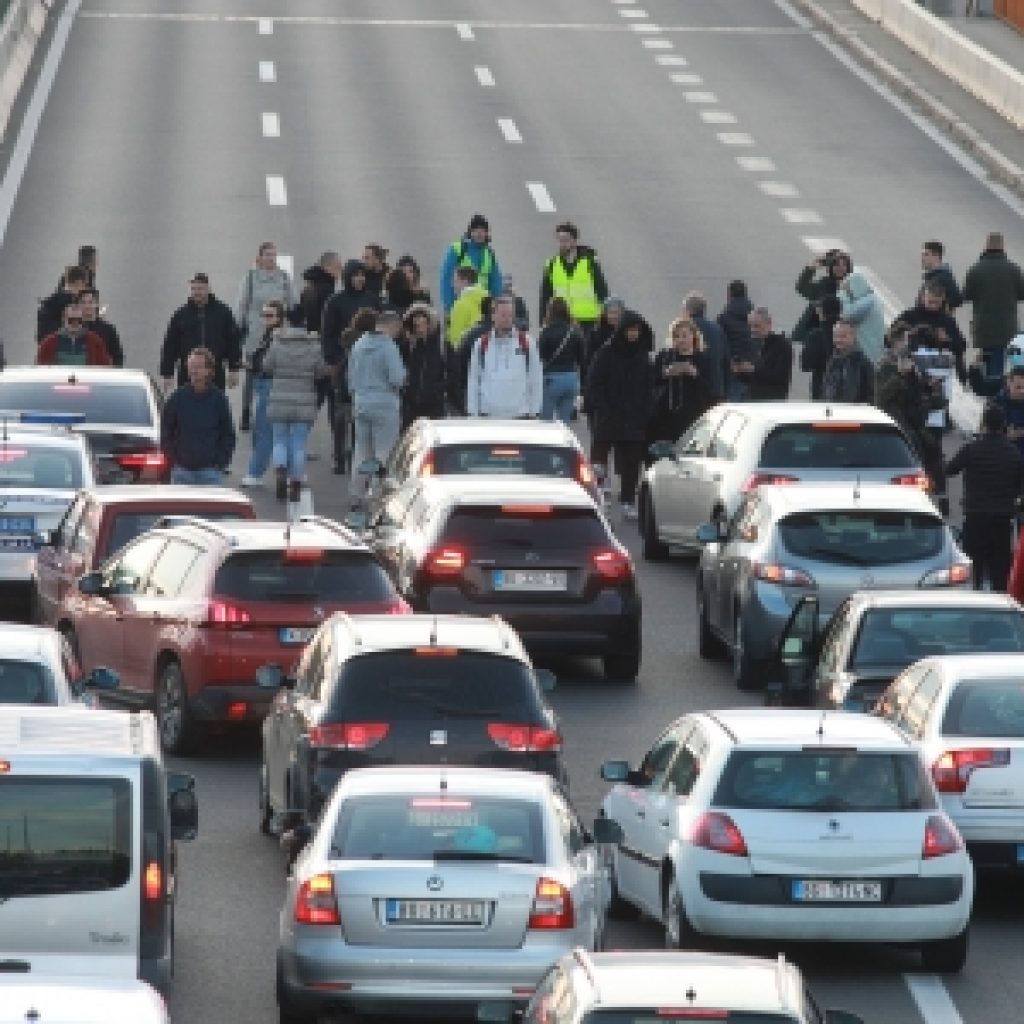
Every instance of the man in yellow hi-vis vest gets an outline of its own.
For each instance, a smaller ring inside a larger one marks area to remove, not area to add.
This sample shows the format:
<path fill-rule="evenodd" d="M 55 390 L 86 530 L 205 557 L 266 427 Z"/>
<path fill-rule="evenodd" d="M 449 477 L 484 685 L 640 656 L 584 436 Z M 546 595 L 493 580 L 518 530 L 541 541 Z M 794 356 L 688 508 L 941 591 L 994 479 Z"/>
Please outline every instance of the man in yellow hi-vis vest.
<path fill-rule="evenodd" d="M 608 297 L 609 291 L 603 272 L 593 249 L 578 243 L 579 229 L 573 222 L 563 222 L 556 227 L 555 234 L 559 252 L 545 263 L 540 290 L 539 321 L 543 323 L 550 298 L 557 296 L 565 299 L 569 306 L 570 317 L 588 332 L 599 319 L 603 301 Z"/>

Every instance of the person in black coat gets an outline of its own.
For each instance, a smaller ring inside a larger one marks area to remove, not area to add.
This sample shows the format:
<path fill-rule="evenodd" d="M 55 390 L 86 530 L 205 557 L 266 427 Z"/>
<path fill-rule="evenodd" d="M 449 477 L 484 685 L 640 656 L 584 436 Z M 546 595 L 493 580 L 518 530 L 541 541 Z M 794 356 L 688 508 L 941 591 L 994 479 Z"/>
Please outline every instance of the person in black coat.
<path fill-rule="evenodd" d="M 414 303 L 409 307 L 403 320 L 404 331 L 399 341 L 399 348 L 407 370 L 406 383 L 401 395 L 401 426 L 402 432 L 419 417 L 443 418 L 445 413 L 446 377 L 445 343 L 441 337 L 438 317 L 431 307 L 424 303 Z"/>
<path fill-rule="evenodd" d="M 704 348 L 703 338 L 695 323 L 688 319 L 679 318 L 670 323 L 670 344 L 658 352 L 654 359 L 653 370 L 655 384 L 653 413 L 648 426 L 647 437 L 648 444 L 660 440 L 675 442 L 716 400 L 711 382 L 712 375 L 707 352 Z"/>
<path fill-rule="evenodd" d="M 897 319 L 910 326 L 910 346 L 912 351 L 922 348 L 950 351 L 954 357 L 957 375 L 962 382 L 967 380 L 965 360 L 967 343 L 955 319 L 946 309 L 946 294 L 941 284 L 933 281 L 923 285 L 918 303 L 913 307 L 900 313 Z"/>
<path fill-rule="evenodd" d="M 374 293 L 367 285 L 367 275 L 365 265 L 359 260 L 351 259 L 346 262 L 342 274 L 342 287 L 329 298 L 323 309 L 321 340 L 324 361 L 331 367 L 337 366 L 342 358 L 340 340 L 343 331 L 348 328 L 357 312 L 362 309 L 380 309 L 380 292 Z"/>
<path fill-rule="evenodd" d="M 802 371 L 811 373 L 810 394 L 811 399 L 817 401 L 822 399 L 822 386 L 825 370 L 833 353 L 833 331 L 841 313 L 841 302 L 835 295 L 827 295 L 820 300 L 818 316 L 819 325 L 809 331 L 802 346 L 800 364 Z"/>
<path fill-rule="evenodd" d="M 691 321 L 698 331 L 700 338 L 700 350 L 706 363 L 706 367 L 702 383 L 712 400 L 721 401 L 725 396 L 730 374 L 730 352 L 725 333 L 719 324 L 707 318 L 707 300 L 700 292 L 692 291 L 685 296 L 682 317 Z"/>
<path fill-rule="evenodd" d="M 337 252 L 328 251 L 323 253 L 318 263 L 307 268 L 302 275 L 305 282 L 299 300 L 306 330 L 311 333 L 320 333 L 322 324 L 323 308 L 334 293 L 341 268 L 340 258 Z"/>
<path fill-rule="evenodd" d="M 620 477 L 620 498 L 625 519 L 636 519 L 635 495 L 645 448 L 645 440 L 652 407 L 654 378 L 653 367 L 643 343 L 644 337 L 654 337 L 649 325 L 638 313 L 626 309 L 613 336 L 594 356 L 587 379 L 586 394 L 592 433 L 592 461 L 599 478 L 604 476 L 611 450 L 615 449 L 615 464 Z"/>
<path fill-rule="evenodd" d="M 732 361 L 732 371 L 735 378 L 747 386 L 746 401 L 783 401 L 787 399 L 791 382 L 793 362 L 793 352 L 792 345 L 784 334 L 771 332 L 772 322 L 770 313 L 765 307 L 756 307 L 749 316 L 752 350 L 749 357 Z"/>

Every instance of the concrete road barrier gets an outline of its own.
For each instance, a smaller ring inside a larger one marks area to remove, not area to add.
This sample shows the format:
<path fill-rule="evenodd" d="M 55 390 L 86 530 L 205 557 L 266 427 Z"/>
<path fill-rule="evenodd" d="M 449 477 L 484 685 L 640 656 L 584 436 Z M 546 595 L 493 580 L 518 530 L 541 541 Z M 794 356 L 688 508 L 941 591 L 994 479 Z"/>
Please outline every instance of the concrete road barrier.
<path fill-rule="evenodd" d="M 31 62 L 37 43 L 42 35 L 51 6 L 55 0 L 11 0 L 0 26 L 0 141 L 4 137 L 9 119 L 20 89 Z"/>

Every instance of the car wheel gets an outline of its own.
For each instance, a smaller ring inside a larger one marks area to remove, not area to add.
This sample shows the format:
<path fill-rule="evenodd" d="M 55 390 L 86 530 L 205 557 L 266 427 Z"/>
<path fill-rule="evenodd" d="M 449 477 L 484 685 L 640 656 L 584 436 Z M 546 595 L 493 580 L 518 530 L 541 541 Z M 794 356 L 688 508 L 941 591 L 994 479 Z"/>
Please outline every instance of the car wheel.
<path fill-rule="evenodd" d="M 259 831 L 265 835 L 272 835 L 272 829 L 273 813 L 269 798 L 268 774 L 265 760 L 263 760 L 260 767 L 259 780 L 259 804 L 260 808 L 259 823 Z"/>
<path fill-rule="evenodd" d="M 709 623 L 702 579 L 698 576 L 697 585 L 698 631 L 698 654 L 705 659 L 719 658 L 723 652 L 723 646 L 720 640 L 713 632 Z"/>
<path fill-rule="evenodd" d="M 188 707 L 188 696 L 180 664 L 172 660 L 162 670 L 157 684 L 156 713 L 162 748 L 167 754 L 181 754 L 187 752 L 196 742 L 198 735 L 198 727 Z"/>
<path fill-rule="evenodd" d="M 619 920 L 633 920 L 640 916 L 640 910 L 621 896 L 618 889 L 614 865 L 615 860 L 613 855 L 609 859 L 609 879 L 610 899 L 607 912 L 608 917 Z"/>
<path fill-rule="evenodd" d="M 926 943 L 921 946 L 922 965 L 926 971 L 934 973 L 956 973 L 962 970 L 966 962 L 968 951 L 968 930 L 966 927 L 962 932 L 951 938 Z"/>
<path fill-rule="evenodd" d="M 628 683 L 635 682 L 639 672 L 641 661 L 641 650 L 638 642 L 624 653 L 608 654 L 603 657 L 603 669 L 606 680 L 613 682 L 619 682 Z"/>
<path fill-rule="evenodd" d="M 666 949 L 674 950 L 695 949 L 698 943 L 698 934 L 693 928 L 686 914 L 684 905 L 673 875 L 669 875 L 666 882 L 663 900 L 663 920 Z"/>
<path fill-rule="evenodd" d="M 642 557 L 648 561 L 665 561 L 669 555 L 669 546 L 660 541 L 658 537 L 652 497 L 648 491 L 643 491 L 641 499 L 640 530 L 642 541 Z"/>
<path fill-rule="evenodd" d="M 732 656 L 734 681 L 738 689 L 745 691 L 757 689 L 757 680 L 755 676 L 755 668 L 745 648 L 742 630 L 742 620 L 738 611 L 735 616 L 733 637 Z"/>

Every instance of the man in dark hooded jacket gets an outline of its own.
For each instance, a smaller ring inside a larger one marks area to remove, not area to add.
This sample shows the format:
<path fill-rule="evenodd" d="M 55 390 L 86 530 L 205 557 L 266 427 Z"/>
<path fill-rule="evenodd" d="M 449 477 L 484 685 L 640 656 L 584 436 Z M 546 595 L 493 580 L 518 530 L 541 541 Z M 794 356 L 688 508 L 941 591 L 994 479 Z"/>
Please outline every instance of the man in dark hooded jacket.
<path fill-rule="evenodd" d="M 345 264 L 342 276 L 342 288 L 330 297 L 323 308 L 321 336 L 321 343 L 325 362 L 332 366 L 337 366 L 343 357 L 340 342 L 341 334 L 350 324 L 356 312 L 364 308 L 376 310 L 380 307 L 379 295 L 373 294 L 366 286 L 366 269 L 360 260 L 350 259 Z"/>
<path fill-rule="evenodd" d="M 939 282 L 930 282 L 923 286 L 919 302 L 915 306 L 900 313 L 896 319 L 911 327 L 910 346 L 913 351 L 920 348 L 950 351 L 954 358 L 958 377 L 962 381 L 966 380 L 965 354 L 967 343 L 955 319 L 946 309 L 946 293 Z"/>
<path fill-rule="evenodd" d="M 821 399 L 828 402 L 853 403 L 872 403 L 875 397 L 875 378 L 873 365 L 857 344 L 856 324 L 841 318 L 835 325 L 833 332 L 834 351 L 823 374 Z"/>
<path fill-rule="evenodd" d="M 195 348 L 203 348 L 211 352 L 214 360 L 214 385 L 221 390 L 237 385 L 241 359 L 240 334 L 231 309 L 210 291 L 209 277 L 204 273 L 196 273 L 190 283 L 190 297 L 170 318 L 161 350 L 159 371 L 165 391 L 169 391 L 174 384 L 176 368 L 177 385 L 182 386 L 188 381 L 187 361 L 190 354 Z"/>
<path fill-rule="evenodd" d="M 320 333 L 324 307 L 335 291 L 338 275 L 341 269 L 340 257 L 337 252 L 327 251 L 322 254 L 318 263 L 307 268 L 302 275 L 305 282 L 299 300 L 306 329 L 310 333 Z"/>
<path fill-rule="evenodd" d="M 734 379 L 747 385 L 746 401 L 783 401 L 787 399 L 791 382 L 793 361 L 792 343 L 782 334 L 771 332 L 772 322 L 770 312 L 764 307 L 756 307 L 749 316 L 753 350 L 749 358 L 733 361 L 732 368 Z"/>

